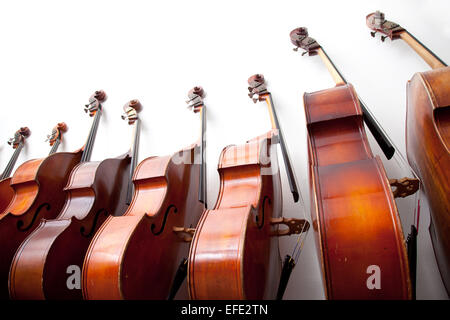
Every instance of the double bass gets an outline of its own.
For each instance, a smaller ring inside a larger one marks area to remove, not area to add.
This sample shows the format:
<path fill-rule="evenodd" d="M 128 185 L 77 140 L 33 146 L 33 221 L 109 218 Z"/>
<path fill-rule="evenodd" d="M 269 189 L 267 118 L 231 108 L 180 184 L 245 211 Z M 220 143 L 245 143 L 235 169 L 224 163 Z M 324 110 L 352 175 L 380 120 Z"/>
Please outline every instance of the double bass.
<path fill-rule="evenodd" d="M 99 161 L 90 161 L 95 134 L 88 140 L 87 147 L 88 153 L 84 152 L 80 163 L 74 167 L 62 193 L 65 197 L 65 203 L 58 215 L 52 219 L 42 219 L 39 225 L 23 242 L 17 250 L 12 262 L 9 277 L 9 290 L 11 299 L 48 299 L 52 300 L 61 299 L 81 299 L 81 269 L 86 251 L 95 233 L 108 216 L 121 214 L 127 208 L 127 189 L 130 184 L 133 160 L 137 153 L 137 144 L 140 126 L 136 126 L 131 151 L 116 158 L 112 158 Z M 96 132 L 103 109 L 98 103 L 95 108 L 90 107 L 89 112 L 95 114 L 93 132 Z M 140 109 L 140 102 L 132 99 L 126 106 L 131 111 Z M 130 124 L 135 123 L 136 113 L 130 111 L 128 119 Z"/>
<path fill-rule="evenodd" d="M 11 186 L 15 192 L 9 205 L 0 214 L 0 240 L 2 244 L 0 251 L 0 296 L 3 300 L 8 298 L 8 275 L 11 262 L 15 252 L 20 244 L 32 231 L 37 225 L 40 218 L 45 217 L 51 217 L 55 210 L 62 205 L 62 200 L 58 193 L 63 187 L 71 168 L 78 162 L 80 157 L 79 153 L 56 153 L 64 132 L 67 130 L 67 125 L 63 123 L 58 123 L 47 138 L 51 147 L 49 155 L 45 158 L 29 160 L 17 168 L 11 179 Z"/>
<path fill-rule="evenodd" d="M 214 209 L 208 209 L 203 212 L 193 236 L 188 263 L 188 283 L 191 299 L 273 299 L 278 295 L 279 281 L 282 269 L 278 243 L 278 236 L 302 233 L 309 229 L 309 224 L 305 219 L 282 218 L 282 193 L 276 146 L 280 143 L 291 190 L 295 203 L 299 198 L 299 193 L 294 172 L 288 154 L 271 95 L 267 90 L 263 76 L 259 74 L 249 78 L 249 95 L 254 102 L 265 101 L 268 106 L 272 127 L 270 131 L 239 146 L 231 145 L 222 150 L 219 160 L 218 169 L 220 177 L 220 190 Z M 278 228 L 283 224 L 285 228 Z"/>
<path fill-rule="evenodd" d="M 15 132 L 14 137 L 8 140 L 8 144 L 11 145 L 14 150 L 13 154 L 10 159 L 6 167 L 0 176 L 0 212 L 3 212 L 9 204 L 14 196 L 14 190 L 10 186 L 11 180 L 10 176 L 20 154 L 20 153 L 24 146 L 25 140 L 31 133 L 28 127 L 23 127 Z"/>
<path fill-rule="evenodd" d="M 448 294 L 450 295 L 450 146 L 450 67 L 435 54 L 405 29 L 396 23 L 385 20 L 384 14 L 378 11 L 367 15 L 366 20 L 367 26 L 374 31 L 370 32 L 373 38 L 377 32 L 384 34 L 381 38 L 383 42 L 388 36 L 391 40 L 402 39 L 433 69 L 429 71 L 416 73 L 407 84 L 406 138 L 406 148 L 408 161 L 420 178 L 423 184 L 425 193 L 429 201 L 431 217 L 429 230 L 439 270 Z"/>
<path fill-rule="evenodd" d="M 407 252 L 407 246 L 394 197 L 405 197 L 417 191 L 420 183 L 416 178 L 395 179 L 389 180 L 380 157 L 374 154 L 369 143 L 364 124 L 368 127 L 388 159 L 398 152 L 357 94 L 353 86 L 347 82 L 319 43 L 309 36 L 306 28 L 296 28 L 290 34 L 291 42 L 298 48 L 305 50 L 304 54 L 320 56 L 336 83 L 335 87 L 315 92 L 304 94 L 304 108 L 307 122 L 309 167 L 311 204 L 311 213 L 324 281 L 326 297 L 330 299 L 412 299 L 414 284 L 410 275 L 410 263 Z"/>
<path fill-rule="evenodd" d="M 173 299 L 185 278 L 187 259 L 192 233 L 206 204 L 206 165 L 204 161 L 206 110 L 203 102 L 204 90 L 198 85 L 188 93 L 190 109 L 200 114 L 201 128 L 199 141 L 172 155 L 160 157 L 152 156 L 142 161 L 136 168 L 133 179 L 134 193 L 130 205 L 125 213 L 120 217 L 110 216 L 93 238 L 84 261 L 82 280 L 83 299 Z"/>

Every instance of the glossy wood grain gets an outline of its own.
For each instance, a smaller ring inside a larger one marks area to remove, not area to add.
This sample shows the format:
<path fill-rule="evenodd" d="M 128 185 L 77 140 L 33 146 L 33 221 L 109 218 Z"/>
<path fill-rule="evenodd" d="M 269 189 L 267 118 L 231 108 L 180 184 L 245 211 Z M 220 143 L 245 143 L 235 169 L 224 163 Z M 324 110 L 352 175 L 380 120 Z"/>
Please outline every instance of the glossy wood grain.
<path fill-rule="evenodd" d="M 96 231 L 109 215 L 118 215 L 125 211 L 126 188 L 129 178 L 130 157 L 126 154 L 117 158 L 104 160 L 100 162 L 83 162 L 79 164 L 72 170 L 67 185 L 61 193 L 65 199 L 64 207 L 54 219 L 45 218 L 20 246 L 17 251 L 12 262 L 9 280 L 10 297 L 14 299 L 81 299 L 82 295 L 81 288 L 75 289 L 68 288 L 67 281 L 69 275 L 67 271 L 69 266 L 76 266 L 81 269 L 86 252 L 90 242 Z"/>
<path fill-rule="evenodd" d="M 147 158 L 140 163 L 135 172 L 133 180 L 135 191 L 132 202 L 123 216 L 117 217 L 110 217 L 96 234 L 90 246 L 84 262 L 82 284 L 84 299 L 167 299 L 178 266 L 183 258 L 187 258 L 190 245 L 173 232 L 173 227 L 195 227 L 204 208 L 198 197 L 200 165 L 193 163 L 194 155 L 200 153 L 199 145 L 195 144 L 171 156 Z"/>
<path fill-rule="evenodd" d="M 450 188 L 449 184 L 450 178 L 450 66 L 416 74 L 407 85 L 407 110 L 406 133 L 406 144 L 408 161 L 421 179 L 425 192 L 429 201 L 431 216 L 430 233 L 439 269 L 446 288 L 450 295 Z"/>
<path fill-rule="evenodd" d="M 384 13 L 378 11 L 367 16 L 366 21 L 368 27 L 375 31 L 371 33 L 374 37 L 376 32 L 381 32 L 393 40 L 398 39 L 403 40 L 434 70 L 415 74 L 407 86 L 406 146 L 408 161 L 420 179 L 429 202 L 431 215 L 430 224 L 430 234 L 438 266 L 447 292 L 450 297 L 450 202 L 449 198 L 450 190 L 449 183 L 450 175 L 450 69 L 447 64 L 409 32 L 394 22 L 386 20 Z"/>
<path fill-rule="evenodd" d="M 270 235 L 274 228 L 270 224 L 270 218 L 281 217 L 282 201 L 280 180 L 276 149 L 276 144 L 272 144 L 277 137 L 277 130 L 272 130 L 267 134 L 254 139 L 241 146 L 229 146 L 222 151 L 219 162 L 220 186 L 218 199 L 214 208 L 203 213 L 193 238 L 189 256 L 188 273 L 189 294 L 192 299 L 273 299 L 276 293 L 281 267 L 277 238 Z"/>
<path fill-rule="evenodd" d="M 312 93 L 305 93 L 304 100 L 308 131 L 309 164 L 311 200 L 311 213 L 324 279 L 326 295 L 328 299 L 409 299 L 411 295 L 411 288 L 405 244 L 397 209 L 385 171 L 380 159 L 372 154 L 363 125 L 362 111 L 352 85 L 342 85 L 334 88 Z M 372 273 L 367 274 L 368 266 L 378 266 L 380 270 L 381 287 L 377 289 L 368 289 L 367 280 Z"/>
<path fill-rule="evenodd" d="M 14 195 L 14 191 L 11 187 L 10 185 L 11 181 L 11 178 L 7 178 L 0 181 L 0 212 L 4 212 L 4 211 L 8 206 L 12 199 Z"/>
<path fill-rule="evenodd" d="M 419 43 L 418 42 L 410 33 L 405 30 L 399 33 L 399 38 L 400 38 L 406 42 L 417 54 L 422 57 L 422 58 L 432 69 L 445 67 L 445 65 L 438 59 L 436 59 L 436 56 L 429 50 Z"/>
<path fill-rule="evenodd" d="M 81 160 L 81 151 L 77 152 L 71 153 L 66 152 L 53 154 L 44 159 L 31 160 L 24 163 L 18 167 L 11 180 L 11 186 L 14 191 L 14 196 L 10 204 L 0 215 L 0 256 L 0 296 L 3 300 L 8 298 L 8 277 L 11 263 L 17 249 L 20 245 L 33 231 L 39 224 L 41 218 L 50 219 L 56 217 L 63 206 L 65 197 L 63 190 L 72 169 Z"/>

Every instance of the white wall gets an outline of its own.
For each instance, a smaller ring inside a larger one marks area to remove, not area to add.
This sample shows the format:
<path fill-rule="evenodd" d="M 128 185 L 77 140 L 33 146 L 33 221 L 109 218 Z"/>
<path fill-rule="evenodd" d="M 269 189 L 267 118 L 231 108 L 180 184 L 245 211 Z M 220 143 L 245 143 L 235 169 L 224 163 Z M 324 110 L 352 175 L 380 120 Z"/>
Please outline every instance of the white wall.
<path fill-rule="evenodd" d="M 346 77 L 352 83 L 398 147 L 404 152 L 405 102 L 405 84 L 414 72 L 428 70 L 428 66 L 403 42 L 382 41 L 370 37 L 365 21 L 365 15 L 378 9 L 384 11 L 387 19 L 400 23 L 444 60 L 449 61 L 450 22 L 448 18 L 450 4 L 447 0 L 435 1 L 230 1 L 87 1 L 67 2 L 42 0 L 5 2 L 0 3 L 0 104 L 2 112 L 0 131 L 0 171 L 4 168 L 12 152 L 6 142 L 19 126 L 29 126 L 32 133 L 18 163 L 27 159 L 45 156 L 50 149 L 44 142 L 46 135 L 57 122 L 64 121 L 70 126 L 60 150 L 73 150 L 83 146 L 91 121 L 82 110 L 93 90 L 104 89 L 108 95 L 92 158 L 98 160 L 119 155 L 129 148 L 131 130 L 120 118 L 123 104 L 133 98 L 139 98 L 144 106 L 140 153 L 141 160 L 150 155 L 165 155 L 191 143 L 197 138 L 199 122 L 196 116 L 188 111 L 184 103 L 187 91 L 196 84 L 202 85 L 207 93 L 208 118 L 207 149 L 209 207 L 213 206 L 218 192 L 217 160 L 223 147 L 233 143 L 241 143 L 268 130 L 270 126 L 267 110 L 263 104 L 254 105 L 247 96 L 247 78 L 254 73 L 263 73 L 268 81 L 305 200 L 309 200 L 307 178 L 306 133 L 302 97 L 303 92 L 324 89 L 334 85 L 318 57 L 303 57 L 292 51 L 288 33 L 297 26 L 308 26 L 310 34 L 320 42 Z M 299 263 L 295 269 L 285 297 L 291 299 L 324 299 L 314 240 L 310 232 Z M 428 233 L 429 211 L 424 203 L 419 241 L 418 299 L 441 299 L 447 297 L 438 273 Z M 283 174 L 285 216 L 302 216 L 299 206 L 292 203 L 286 178 Z M 281 239 L 283 255 L 292 249 L 294 239 Z"/>

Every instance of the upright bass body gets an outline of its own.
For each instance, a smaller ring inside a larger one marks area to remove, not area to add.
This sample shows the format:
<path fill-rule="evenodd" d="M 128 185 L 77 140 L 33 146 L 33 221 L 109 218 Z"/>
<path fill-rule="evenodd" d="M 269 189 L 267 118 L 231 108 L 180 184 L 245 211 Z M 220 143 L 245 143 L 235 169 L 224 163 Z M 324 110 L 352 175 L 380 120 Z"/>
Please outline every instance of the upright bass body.
<path fill-rule="evenodd" d="M 43 219 L 39 225 L 18 248 L 11 265 L 9 285 L 11 299 L 72 299 L 81 298 L 81 288 L 71 287 L 68 278 L 75 268 L 81 268 L 86 251 L 95 232 L 106 218 L 108 214 L 118 214 L 125 210 L 126 187 L 129 178 L 128 174 L 130 162 L 130 157 L 126 154 L 118 158 L 104 160 L 100 162 L 82 162 L 72 170 L 69 180 L 62 194 L 65 199 L 65 204 L 58 216 L 51 220 Z"/>
<path fill-rule="evenodd" d="M 448 292 L 450 292 L 450 67 L 444 67 L 425 72 L 415 74 L 413 78 L 407 84 L 407 110 L 406 133 L 406 144 L 408 161 L 420 177 L 429 201 L 431 216 L 430 233 L 440 272 Z"/>
<path fill-rule="evenodd" d="M 308 130 L 308 141 L 310 173 L 311 207 L 312 218 L 322 264 L 327 299 L 407 299 L 411 297 L 411 287 L 407 256 L 402 230 L 396 206 L 386 174 L 380 158 L 373 155 L 368 142 L 364 127 L 361 106 L 352 85 L 346 84 L 329 89 L 312 93 L 305 93 L 304 101 Z"/>
<path fill-rule="evenodd" d="M 195 232 L 190 251 L 188 269 L 188 281 L 191 299 L 274 299 L 277 288 L 281 266 L 277 237 L 271 237 L 275 229 L 270 220 L 281 216 L 282 200 L 280 180 L 275 143 L 278 137 L 276 129 L 268 133 L 240 146 L 229 146 L 222 151 L 219 162 L 220 188 L 218 199 L 214 209 L 204 211 Z"/>
<path fill-rule="evenodd" d="M 38 225 L 42 218 L 48 219 L 55 218 L 63 206 L 65 197 L 63 190 L 66 183 L 72 170 L 81 158 L 81 150 L 73 153 L 67 152 L 55 153 L 43 159 L 30 160 L 22 164 L 16 171 L 11 180 L 11 186 L 14 191 L 14 195 L 10 204 L 0 215 L 0 241 L 2 245 L 0 247 L 0 297 L 4 299 L 8 298 L 8 276 L 11 263 L 17 249 L 20 245 L 33 231 Z"/>
<path fill-rule="evenodd" d="M 204 206 L 198 199 L 200 165 L 193 163 L 195 153 L 199 152 L 199 146 L 195 144 L 171 156 L 161 157 L 151 157 L 144 160 L 136 168 L 133 180 L 135 188 L 133 199 L 126 213 L 119 217 L 109 217 L 95 236 L 90 246 L 84 262 L 82 281 L 83 295 L 85 299 L 167 299 L 178 266 L 182 260 L 188 256 L 189 244 L 174 232 L 174 227 L 187 226 L 195 227 Z"/>

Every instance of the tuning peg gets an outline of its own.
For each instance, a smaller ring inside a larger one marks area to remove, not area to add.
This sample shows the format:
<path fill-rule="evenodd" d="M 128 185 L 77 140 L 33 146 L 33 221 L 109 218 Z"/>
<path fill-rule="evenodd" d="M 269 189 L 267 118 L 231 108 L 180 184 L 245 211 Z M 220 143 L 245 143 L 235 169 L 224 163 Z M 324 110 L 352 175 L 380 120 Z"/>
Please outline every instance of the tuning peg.
<path fill-rule="evenodd" d="M 253 91 L 248 94 L 248 95 L 251 100 L 255 103 L 258 102 L 260 97 L 258 93 L 252 92 L 254 91 L 250 88 L 249 89 Z"/>
<path fill-rule="evenodd" d="M 297 52 L 299 48 L 298 47 L 294 47 L 296 48 L 293 48 L 293 51 Z"/>
<path fill-rule="evenodd" d="M 134 99 L 132 100 L 131 100 L 123 106 L 124 113 L 120 116 L 123 120 L 127 120 L 130 125 L 134 123 L 138 118 L 138 113 L 142 110 L 142 106 L 139 100 L 138 99 Z"/>
<path fill-rule="evenodd" d="M 248 86 L 249 84 L 248 90 L 251 92 L 247 95 L 253 100 L 254 103 L 264 100 L 261 96 L 268 93 L 264 77 L 262 74 L 255 74 L 248 78 Z"/>
<path fill-rule="evenodd" d="M 131 114 L 125 113 L 121 115 L 121 118 L 124 120 L 128 119 L 129 120 L 134 121 L 132 120 L 137 120 L 138 118 L 136 114 Z"/>
<path fill-rule="evenodd" d="M 87 104 L 85 104 L 85 106 L 84 110 L 86 113 L 90 111 L 90 109 L 91 111 L 93 107 L 93 103 L 94 105 L 96 101 L 95 99 L 90 99 L 89 103 Z"/>
<path fill-rule="evenodd" d="M 381 41 L 384 42 L 387 37 L 388 36 L 381 36 Z"/>
<path fill-rule="evenodd" d="M 185 102 L 189 105 L 188 106 L 187 108 L 191 110 L 193 109 L 195 113 L 199 111 L 200 110 L 196 107 L 200 107 L 203 103 L 203 99 L 205 95 L 205 93 L 202 87 L 200 86 L 196 86 L 188 92 L 188 100 Z"/>
<path fill-rule="evenodd" d="M 372 31 L 374 32 L 370 32 L 371 36 L 374 37 L 375 37 L 376 33 L 376 31 Z"/>

